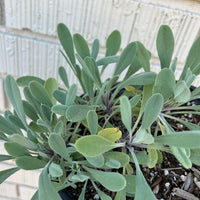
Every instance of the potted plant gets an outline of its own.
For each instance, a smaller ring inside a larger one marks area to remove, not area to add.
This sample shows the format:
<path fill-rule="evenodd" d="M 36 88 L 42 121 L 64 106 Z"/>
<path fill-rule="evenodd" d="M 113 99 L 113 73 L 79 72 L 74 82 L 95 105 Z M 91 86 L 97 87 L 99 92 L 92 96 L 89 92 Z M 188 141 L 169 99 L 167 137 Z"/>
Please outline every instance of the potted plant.
<path fill-rule="evenodd" d="M 0 161 L 14 159 L 17 167 L 6 170 L 0 172 L 0 184 L 19 169 L 32 170 L 43 168 L 39 178 L 39 188 L 31 200 L 64 199 L 75 199 L 82 200 L 86 199 L 119 200 L 131 199 L 140 200 L 154 200 L 158 198 L 150 188 L 143 174 L 147 166 L 151 169 L 162 165 L 165 155 L 173 155 L 184 168 L 188 169 L 192 167 L 192 163 L 199 165 L 200 139 L 200 126 L 181 117 L 187 114 L 199 115 L 199 105 L 189 105 L 199 98 L 200 88 L 190 91 L 190 86 L 200 71 L 200 38 L 195 41 L 189 53 L 182 73 L 179 79 L 175 80 L 175 73 L 177 62 L 177 57 L 171 62 L 174 46 L 174 39 L 171 29 L 165 25 L 161 26 L 158 33 L 156 44 L 160 61 L 161 70 L 158 74 L 151 71 L 150 66 L 151 53 L 139 42 L 131 42 L 119 54 L 121 39 L 119 31 L 114 31 L 107 37 L 105 58 L 98 59 L 99 43 L 97 39 L 93 42 L 90 50 L 86 41 L 80 34 L 71 35 L 67 27 L 61 23 L 58 27 L 58 36 L 63 48 L 62 53 L 71 69 L 76 76 L 83 91 L 81 96 L 77 95 L 77 84 L 69 85 L 67 73 L 64 67 L 59 67 L 59 74 L 66 88 L 61 88 L 54 78 L 43 80 L 37 77 L 31 76 L 20 77 L 15 81 L 13 77 L 8 75 L 5 80 L 5 91 L 10 102 L 14 108 L 13 112 L 7 111 L 0 118 L 0 139 L 5 141 L 4 146 L 9 155 L 0 155 Z M 111 64 L 115 64 L 114 74 L 104 81 L 100 78 L 104 71 Z M 19 87 L 23 87 L 24 101 L 21 97 Z M 126 70 L 125 76 L 119 79 L 120 74 Z M 182 130 L 178 128 L 177 123 L 182 124 Z M 137 73 L 141 68 L 145 72 Z"/>

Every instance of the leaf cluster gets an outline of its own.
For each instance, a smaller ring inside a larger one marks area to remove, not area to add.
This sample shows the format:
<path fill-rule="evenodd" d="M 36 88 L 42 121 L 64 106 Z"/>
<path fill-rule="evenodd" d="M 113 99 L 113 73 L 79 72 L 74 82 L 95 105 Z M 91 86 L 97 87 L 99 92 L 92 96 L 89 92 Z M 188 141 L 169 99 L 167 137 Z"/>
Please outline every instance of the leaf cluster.
<path fill-rule="evenodd" d="M 0 139 L 4 141 L 4 146 L 9 155 L 0 155 L 0 161 L 14 159 L 17 167 L 5 170 L 0 172 L 0 183 L 20 169 L 31 170 L 43 168 L 39 180 L 39 188 L 31 200 L 61 199 L 57 192 L 67 187 L 77 187 L 77 183 L 84 182 L 84 186 L 78 200 L 83 200 L 87 184 L 91 182 L 101 199 L 125 200 L 126 196 L 133 197 L 137 200 L 145 199 L 152 200 L 156 199 L 145 179 L 140 168 L 140 164 L 146 165 L 150 168 L 162 162 L 162 152 L 172 153 L 185 168 L 191 168 L 193 163 L 199 166 L 200 138 L 200 127 L 192 122 L 186 121 L 179 116 L 186 114 L 199 115 L 200 105 L 190 106 L 191 102 L 199 98 L 200 88 L 191 91 L 190 86 L 200 71 L 200 56 L 196 53 L 200 51 L 200 38 L 195 41 L 188 55 L 184 69 L 179 79 L 175 80 L 175 73 L 177 62 L 177 57 L 172 61 L 174 46 L 174 38 L 171 29 L 165 25 L 161 26 L 158 33 L 156 45 L 161 67 L 159 74 L 151 71 L 150 66 L 151 53 L 138 41 L 129 43 L 123 50 L 120 49 L 121 41 L 121 36 L 118 30 L 113 31 L 107 39 L 105 57 L 99 59 L 99 40 L 95 39 L 90 47 L 84 38 L 79 34 L 72 35 L 67 27 L 62 23 L 58 25 L 58 36 L 62 46 L 61 52 L 67 63 L 67 68 L 59 67 L 59 74 L 65 88 L 60 87 L 54 78 L 43 80 L 37 77 L 29 76 L 20 77 L 15 81 L 13 77 L 8 75 L 5 80 L 5 91 L 9 100 L 13 107 L 13 112 L 7 111 L 0 118 Z M 78 88 L 76 84 L 69 85 L 67 69 L 71 69 L 79 82 L 83 92 L 81 96 L 77 95 Z M 170 124 L 169 119 L 184 125 L 188 130 L 178 131 Z M 101 77 L 111 65 L 115 67 L 113 75 L 105 80 Z M 102 186 L 110 192 L 110 196 L 101 191 Z M 25 99 L 21 98 L 19 87 L 23 87 L 23 95 Z M 121 118 L 118 124 L 112 121 Z"/>

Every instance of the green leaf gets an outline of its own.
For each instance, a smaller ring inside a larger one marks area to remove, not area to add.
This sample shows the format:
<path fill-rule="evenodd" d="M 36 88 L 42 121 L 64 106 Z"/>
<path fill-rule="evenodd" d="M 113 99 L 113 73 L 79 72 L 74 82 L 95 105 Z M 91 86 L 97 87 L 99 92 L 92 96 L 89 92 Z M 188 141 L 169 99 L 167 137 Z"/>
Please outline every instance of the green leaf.
<path fill-rule="evenodd" d="M 8 98 L 10 102 L 14 108 L 18 116 L 24 125 L 26 128 L 27 126 L 27 125 L 24 113 L 23 105 L 19 89 L 14 79 L 11 75 L 8 75 L 5 80 L 5 91 Z"/>
<path fill-rule="evenodd" d="M 90 56 L 90 53 L 88 45 L 86 41 L 80 34 L 77 33 L 73 35 L 73 39 L 74 45 L 78 54 L 83 58 L 81 59 L 83 59 L 88 56 Z"/>
<path fill-rule="evenodd" d="M 55 133 L 51 133 L 48 140 L 49 145 L 51 149 L 62 157 L 66 159 L 67 161 L 69 158 L 69 157 L 66 146 L 64 139 L 59 135 Z"/>
<path fill-rule="evenodd" d="M 156 73 L 154 72 L 142 72 L 144 73 L 140 73 L 128 78 L 127 80 L 123 81 L 120 85 L 119 89 L 121 89 L 127 86 L 134 85 L 150 85 L 154 83 L 156 77 Z"/>
<path fill-rule="evenodd" d="M 12 115 L 12 114 L 8 116 L 8 120 L 14 125 L 20 129 L 22 129 L 26 130 L 26 128 L 22 122 L 17 115 Z"/>
<path fill-rule="evenodd" d="M 54 132 L 57 134 L 62 135 L 64 128 L 64 124 L 61 120 L 57 122 L 54 128 Z"/>
<path fill-rule="evenodd" d="M 31 200 L 39 200 L 39 195 L 38 197 L 39 193 L 38 195 L 38 190 L 37 190 L 32 197 Z"/>
<path fill-rule="evenodd" d="M 130 157 L 126 154 L 122 152 L 112 151 L 114 152 L 108 152 L 104 153 L 105 162 L 108 162 L 110 159 L 118 161 L 120 163 L 120 167 L 125 167 L 129 162 L 130 161 Z"/>
<path fill-rule="evenodd" d="M 99 168 L 103 166 L 104 164 L 104 159 L 103 155 L 97 155 L 99 156 L 92 157 L 88 157 L 86 156 L 87 161 L 92 165 L 95 167 Z"/>
<path fill-rule="evenodd" d="M 157 200 L 155 196 L 151 190 L 144 177 L 141 171 L 137 160 L 134 153 L 132 151 L 131 153 L 132 155 L 135 163 L 136 169 L 136 189 L 135 200 Z"/>
<path fill-rule="evenodd" d="M 177 83 L 174 90 L 174 97 L 175 101 L 180 103 L 184 103 L 190 100 L 191 94 L 190 90 L 186 84 L 185 81 L 181 81 Z"/>
<path fill-rule="evenodd" d="M 79 200 L 85 200 L 85 192 L 87 184 L 87 181 L 86 181 L 83 188 L 82 189 L 81 193 L 78 199 Z"/>
<path fill-rule="evenodd" d="M 18 143 L 20 145 L 24 147 L 32 150 L 36 150 L 37 149 L 37 145 L 31 141 L 27 138 L 21 135 L 15 134 L 12 135 L 8 137 L 8 138 L 10 142 Z"/>
<path fill-rule="evenodd" d="M 115 197 L 114 200 L 126 200 L 126 190 L 124 189 L 122 190 L 117 192 Z"/>
<path fill-rule="evenodd" d="M 187 169 L 190 169 L 192 167 L 192 163 L 189 157 L 189 156 L 186 155 L 186 150 L 184 148 L 180 148 L 172 147 L 170 148 L 173 154 L 176 158 L 183 166 L 184 167 Z"/>
<path fill-rule="evenodd" d="M 49 167 L 49 172 L 52 177 L 59 177 L 63 175 L 63 171 L 60 165 L 56 164 L 52 162 Z"/>
<path fill-rule="evenodd" d="M 181 76 L 180 80 L 184 79 L 186 73 L 188 69 L 189 68 L 190 68 L 192 72 L 195 68 L 199 66 L 200 62 L 200 58 L 199 54 L 200 48 L 200 36 L 193 44 L 191 48 L 187 57 L 185 65 L 182 73 Z M 198 75 L 197 73 L 196 75 Z"/>
<path fill-rule="evenodd" d="M 92 44 L 91 54 L 91 58 L 92 56 L 95 61 L 98 55 L 99 49 L 99 40 L 97 39 L 95 39 Z"/>
<path fill-rule="evenodd" d="M 56 114 L 63 116 L 65 116 L 66 112 L 68 108 L 66 105 L 54 105 L 51 109 L 51 111 L 55 113 Z"/>
<path fill-rule="evenodd" d="M 69 89 L 67 93 L 66 98 L 65 105 L 70 106 L 74 104 L 74 101 L 76 97 L 77 91 L 77 85 L 76 84 L 72 84 L 72 85 Z"/>
<path fill-rule="evenodd" d="M 33 170 L 37 169 L 44 168 L 47 163 L 43 160 L 38 159 L 37 157 L 27 156 L 19 156 L 21 157 L 17 157 L 15 161 L 17 166 L 21 168 L 21 169 L 28 170 Z"/>
<path fill-rule="evenodd" d="M 89 179 L 89 176 L 79 173 L 79 174 L 72 175 L 70 178 L 70 181 L 81 182 L 83 182 Z"/>
<path fill-rule="evenodd" d="M 149 168 L 151 168 L 155 167 L 156 163 L 157 165 L 158 158 L 158 154 L 156 149 L 148 149 L 150 148 L 147 149 L 148 155 L 150 158 L 149 162 L 147 164 Z"/>
<path fill-rule="evenodd" d="M 114 30 L 108 37 L 106 41 L 106 56 L 110 56 L 114 55 L 119 51 L 121 43 L 121 35 L 119 31 L 118 30 Z"/>
<path fill-rule="evenodd" d="M 37 113 L 41 116 L 42 115 L 41 112 L 40 107 L 40 103 L 35 99 L 31 93 L 30 89 L 28 88 L 30 87 L 25 87 L 23 91 L 24 93 L 24 95 L 27 100 L 33 107 Z"/>
<path fill-rule="evenodd" d="M 0 131 L 9 135 L 11 135 L 15 133 L 20 133 L 22 132 L 18 129 L 20 128 L 15 127 L 10 121 L 6 119 L 2 116 L 0 114 Z"/>
<path fill-rule="evenodd" d="M 16 81 L 19 87 L 20 86 L 24 86 L 22 87 L 28 86 L 31 81 L 35 81 L 41 84 L 42 85 L 44 85 L 45 81 L 38 77 L 32 76 L 23 76 L 19 78 L 16 80 Z"/>
<path fill-rule="evenodd" d="M 4 182 L 7 178 L 16 172 L 21 168 L 17 167 L 15 168 L 8 169 L 6 170 L 0 171 L 0 184 Z"/>
<path fill-rule="evenodd" d="M 134 175 L 124 175 L 124 176 L 126 180 L 127 184 L 125 189 L 127 193 L 131 194 L 135 194 L 136 190 L 136 176 Z"/>
<path fill-rule="evenodd" d="M 163 99 L 162 95 L 158 94 L 155 94 L 151 96 L 148 100 L 145 106 L 143 119 L 142 124 L 142 128 L 144 129 L 148 129 L 151 125 L 157 118 L 161 111 L 163 106 Z"/>
<path fill-rule="evenodd" d="M 190 131 L 177 132 L 172 134 L 167 134 L 156 137 L 155 140 L 156 143 L 168 145 L 176 147 L 191 148 L 199 148 L 200 146 L 200 131 L 194 130 Z"/>
<path fill-rule="evenodd" d="M 129 133 L 130 134 L 131 134 L 132 120 L 131 105 L 129 100 L 127 96 L 121 96 L 120 99 L 120 104 L 121 118 L 123 123 L 127 129 Z"/>
<path fill-rule="evenodd" d="M 174 39 L 172 31 L 169 26 L 166 25 L 162 25 L 159 30 L 158 33 L 157 37 L 156 44 L 157 49 L 159 58 L 160 58 L 161 68 L 169 68 L 172 57 L 173 52 L 174 48 Z"/>
<path fill-rule="evenodd" d="M 175 86 L 175 76 L 173 72 L 169 69 L 165 68 L 160 71 L 155 80 L 154 86 L 153 89 L 153 94 L 158 93 L 162 94 L 164 101 L 166 101 L 173 95 Z"/>
<path fill-rule="evenodd" d="M 77 55 L 76 53 L 76 56 L 78 60 L 82 66 L 83 70 L 85 70 L 85 71 L 88 75 L 94 82 L 97 86 L 97 87 L 101 88 L 101 83 L 100 76 L 96 63 L 93 58 L 89 57 L 87 57 L 83 60 L 78 53 Z"/>
<path fill-rule="evenodd" d="M 66 69 L 62 66 L 60 66 L 58 70 L 59 75 L 64 84 L 68 89 L 69 87 L 69 83 L 67 74 Z"/>
<path fill-rule="evenodd" d="M 170 68 L 174 73 L 176 70 L 178 60 L 177 57 L 175 57 L 172 64 L 171 64 Z"/>
<path fill-rule="evenodd" d="M 133 141 L 136 143 L 152 144 L 154 141 L 154 137 L 143 128 L 141 126 L 137 131 Z"/>
<path fill-rule="evenodd" d="M 63 105 L 65 105 L 66 99 L 66 93 L 63 91 L 59 90 L 55 90 L 53 93 L 54 98 L 60 103 Z"/>
<path fill-rule="evenodd" d="M 53 186 L 50 180 L 50 176 L 49 178 L 47 171 L 47 167 L 45 167 L 40 175 L 39 180 L 39 199 L 42 200 L 52 199 L 55 200 L 62 200 L 61 198 Z"/>
<path fill-rule="evenodd" d="M 114 169 L 119 169 L 120 167 L 120 162 L 116 160 L 112 159 L 108 159 L 105 163 L 105 166 L 109 168 L 109 169 L 116 168 Z"/>
<path fill-rule="evenodd" d="M 106 152 L 114 148 L 119 147 L 124 145 L 121 143 L 114 143 L 109 140 L 108 140 L 101 136 L 96 135 L 92 135 L 90 136 L 85 136 L 80 138 L 76 141 L 75 146 L 76 150 L 85 156 L 90 157 L 94 157 Z M 96 145 L 97 144 L 99 145 Z"/>
<path fill-rule="evenodd" d="M 97 63 L 97 66 L 106 65 L 113 63 L 117 63 L 118 62 L 120 57 L 118 56 L 110 56 L 103 58 L 99 59 L 96 63 Z"/>
<path fill-rule="evenodd" d="M 118 62 L 116 67 L 115 70 L 114 75 L 118 75 L 123 71 L 124 71 L 127 66 L 131 64 L 135 56 L 136 52 L 136 46 L 137 46 L 135 42 L 131 42 L 133 43 L 128 44 L 123 51 L 120 56 L 119 62 Z"/>
<path fill-rule="evenodd" d="M 34 121 L 38 121 L 36 120 L 39 118 L 37 113 L 34 108 L 29 102 L 25 101 L 23 101 L 23 103 L 24 111 L 27 116 Z"/>
<path fill-rule="evenodd" d="M 98 122 L 98 117 L 95 111 L 94 110 L 90 110 L 87 114 L 87 122 L 90 132 L 92 135 L 96 135 L 97 134 Z"/>
<path fill-rule="evenodd" d="M 200 149 L 199 148 L 197 149 L 191 149 L 191 154 L 190 158 L 191 162 L 195 164 L 196 165 L 200 166 Z"/>
<path fill-rule="evenodd" d="M 146 49 L 143 44 L 138 41 L 137 42 L 137 47 L 136 56 L 140 64 L 143 68 L 145 72 L 150 72 L 149 52 Z"/>
<path fill-rule="evenodd" d="M 74 66 L 76 65 L 74 53 L 74 49 L 72 37 L 70 32 L 68 28 L 62 23 L 60 23 L 59 25 L 58 23 L 57 29 L 58 37 L 68 57 L 72 65 Z"/>
<path fill-rule="evenodd" d="M 4 147 L 8 153 L 9 154 L 12 156 L 16 157 L 20 156 L 29 155 L 29 153 L 25 148 L 18 144 L 14 142 L 6 142 L 8 143 L 4 143 Z"/>
<path fill-rule="evenodd" d="M 52 78 L 48 78 L 45 82 L 44 87 L 46 90 L 53 105 L 57 104 L 56 103 L 56 99 L 53 97 L 53 93 L 57 88 L 58 90 L 58 84 L 56 80 L 57 79 Z"/>
<path fill-rule="evenodd" d="M 4 155 L 0 154 L 0 161 L 11 160 L 9 159 L 14 159 L 14 157 L 9 155 Z"/>
<path fill-rule="evenodd" d="M 105 172 L 85 167 L 85 168 L 92 176 L 94 178 L 101 184 L 106 188 L 111 191 L 115 191 L 113 192 L 119 191 L 125 188 L 126 186 L 126 182 L 125 178 L 121 174 L 113 172 Z"/>
<path fill-rule="evenodd" d="M 52 106 L 52 103 L 47 92 L 44 87 L 45 86 L 43 86 L 37 82 L 34 81 L 30 83 L 29 86 L 31 93 L 36 100 L 42 104 L 44 104 L 50 107 Z"/>
<path fill-rule="evenodd" d="M 86 118 L 88 111 L 92 110 L 92 107 L 85 105 L 73 105 L 69 107 L 66 112 L 66 117 L 69 121 L 74 122 L 78 122 L 84 120 Z"/>

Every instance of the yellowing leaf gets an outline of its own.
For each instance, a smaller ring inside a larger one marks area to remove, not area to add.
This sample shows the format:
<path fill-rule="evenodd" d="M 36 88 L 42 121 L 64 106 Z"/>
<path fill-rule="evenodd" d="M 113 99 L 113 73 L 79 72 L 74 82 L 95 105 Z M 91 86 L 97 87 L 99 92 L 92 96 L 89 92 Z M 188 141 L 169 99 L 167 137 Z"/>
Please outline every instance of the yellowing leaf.
<path fill-rule="evenodd" d="M 132 86 L 127 86 L 125 87 L 126 91 L 131 92 L 135 95 L 137 95 L 135 88 Z"/>
<path fill-rule="evenodd" d="M 159 122 L 158 123 L 160 127 L 160 129 L 162 133 L 162 135 L 166 134 L 166 130 L 164 126 Z"/>
<path fill-rule="evenodd" d="M 113 142 L 115 142 L 121 138 L 122 134 L 122 133 L 119 129 L 115 128 L 107 128 L 105 129 L 101 130 L 103 131 L 98 132 L 98 136 L 99 135 Z"/>
<path fill-rule="evenodd" d="M 148 155 L 150 158 L 150 160 L 147 164 L 149 168 L 151 168 L 155 167 L 155 166 L 157 163 L 158 159 L 158 155 L 157 150 L 153 149 L 147 149 Z"/>

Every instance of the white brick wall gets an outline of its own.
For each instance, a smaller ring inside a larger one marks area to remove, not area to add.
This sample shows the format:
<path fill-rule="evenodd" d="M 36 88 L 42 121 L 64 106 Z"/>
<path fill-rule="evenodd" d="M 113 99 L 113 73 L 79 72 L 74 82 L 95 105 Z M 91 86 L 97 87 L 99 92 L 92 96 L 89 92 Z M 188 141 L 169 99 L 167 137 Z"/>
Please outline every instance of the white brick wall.
<path fill-rule="evenodd" d="M 0 0 L 0 112 L 8 107 L 3 90 L 3 79 L 7 74 L 11 74 L 16 77 L 24 75 L 34 75 L 42 78 L 53 77 L 58 78 L 57 70 L 60 65 L 66 66 L 66 63 L 58 51 L 60 47 L 59 42 L 56 36 L 56 27 L 58 22 L 64 22 L 70 29 L 72 33 L 78 32 L 82 34 L 87 40 L 90 45 L 95 38 L 100 38 L 101 48 L 103 52 L 106 39 L 110 32 L 117 28 L 122 34 L 122 48 L 129 42 L 138 40 L 144 43 L 147 48 L 153 53 L 152 65 L 154 71 L 159 71 L 159 63 L 157 57 L 155 40 L 158 29 L 161 24 L 168 24 L 172 28 L 175 38 L 175 48 L 174 57 L 178 55 L 179 63 L 179 69 L 176 73 L 177 77 L 181 74 L 181 69 L 191 46 L 198 34 L 200 29 L 200 1 L 194 0 L 102 0 L 12 0 Z M 39 171 L 37 170 L 32 172 L 21 170 L 9 178 L 5 183 L 0 185 L 0 200 L 29 200 L 37 187 Z M 1 170 L 14 166 L 13 161 L 7 161 L 0 164 Z M 71 83 L 76 81 L 69 68 L 68 69 L 69 79 Z M 3 153 L 2 143 L 0 143 L 0 153 Z M 108 69 L 107 74 L 112 73 Z M 199 86 L 199 80 L 195 83 Z"/>

